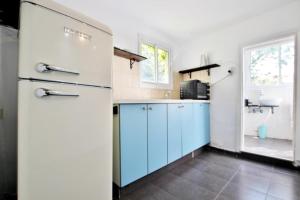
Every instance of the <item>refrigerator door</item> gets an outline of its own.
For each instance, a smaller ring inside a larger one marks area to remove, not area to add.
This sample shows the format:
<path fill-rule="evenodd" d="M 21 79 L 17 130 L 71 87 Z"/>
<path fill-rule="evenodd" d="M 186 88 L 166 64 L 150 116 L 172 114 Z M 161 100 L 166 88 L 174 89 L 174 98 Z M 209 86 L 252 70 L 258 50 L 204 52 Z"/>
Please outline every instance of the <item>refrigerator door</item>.
<path fill-rule="evenodd" d="M 94 87 L 78 86 L 66 84 L 39 82 L 34 82 L 22 79 L 19 83 L 18 146 L 18 200 L 98 200 L 100 199 L 107 200 L 111 199 L 112 192 L 112 111 L 111 90 Z"/>
<path fill-rule="evenodd" d="M 24 1 L 21 5 L 20 39 L 19 78 L 29 78 L 77 83 L 91 85 L 111 87 L 111 63 L 113 51 L 112 38 L 111 34 L 100 29 L 77 20 L 71 16 L 64 15 L 60 13 L 41 6 L 32 4 Z"/>

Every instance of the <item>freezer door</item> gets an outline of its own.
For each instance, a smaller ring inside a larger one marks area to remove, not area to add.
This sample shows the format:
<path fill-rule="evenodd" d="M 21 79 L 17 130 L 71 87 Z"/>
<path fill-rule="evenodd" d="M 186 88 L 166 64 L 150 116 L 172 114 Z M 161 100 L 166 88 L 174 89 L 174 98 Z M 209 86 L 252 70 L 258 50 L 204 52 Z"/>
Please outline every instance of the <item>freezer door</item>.
<path fill-rule="evenodd" d="M 64 84 L 32 82 L 25 80 L 19 82 L 19 102 L 18 125 L 18 200 L 107 200 L 111 199 L 112 193 L 112 109 L 111 90 L 92 87 L 68 85 Z"/>
<path fill-rule="evenodd" d="M 77 83 L 111 87 L 111 68 L 113 48 L 112 41 L 112 36 L 108 33 L 79 21 L 75 19 L 38 5 L 34 5 L 24 1 L 21 6 L 20 37 L 19 77 L 24 78 L 32 78 L 48 80 L 54 80 Z"/>

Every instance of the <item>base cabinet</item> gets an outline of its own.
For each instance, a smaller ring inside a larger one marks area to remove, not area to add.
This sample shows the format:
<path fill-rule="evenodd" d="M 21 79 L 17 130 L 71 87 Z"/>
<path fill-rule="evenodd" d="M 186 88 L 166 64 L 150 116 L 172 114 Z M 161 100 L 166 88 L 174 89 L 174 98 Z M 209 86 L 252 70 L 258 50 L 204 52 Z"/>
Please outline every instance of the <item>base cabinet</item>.
<path fill-rule="evenodd" d="M 181 111 L 181 104 L 169 104 L 168 107 L 168 142 L 167 140 L 168 146 L 168 163 L 170 163 L 182 157 L 182 149 L 181 120 L 181 115 L 180 117 Z"/>
<path fill-rule="evenodd" d="M 181 127 L 182 133 L 182 150 L 183 156 L 184 156 L 190 153 L 198 148 L 200 148 L 195 145 L 195 143 L 198 138 L 196 137 L 200 134 L 198 132 L 194 131 L 194 123 L 197 121 L 194 119 L 194 115 L 193 104 L 183 104 L 181 107 L 181 114 L 180 112 L 181 118 L 181 123 L 182 129 Z"/>
<path fill-rule="evenodd" d="M 167 105 L 165 104 L 148 104 L 148 173 L 151 173 L 161 168 L 166 165 L 167 165 L 167 150 L 168 152 L 167 145 Z"/>
<path fill-rule="evenodd" d="M 120 105 L 120 142 L 121 176 L 121 185 L 122 187 L 148 174 L 147 159 L 147 104 L 139 104 L 137 105 Z"/>
<path fill-rule="evenodd" d="M 210 143 L 210 113 L 209 104 L 203 104 L 202 108 L 202 112 L 204 117 L 202 118 L 203 128 L 204 134 L 202 135 L 203 141 L 204 142 L 199 145 L 203 146 Z"/>
<path fill-rule="evenodd" d="M 193 112 L 194 118 L 193 116 L 194 122 L 194 144 L 193 144 L 195 149 L 196 149 L 205 145 L 209 143 L 210 141 L 210 121 L 209 104 L 194 104 L 193 106 L 194 114 Z"/>
<path fill-rule="evenodd" d="M 114 181 L 119 187 L 123 187 L 179 159 L 183 156 L 188 154 L 210 142 L 209 104 L 205 103 L 163 104 L 121 104 L 116 106 L 118 111 L 114 114 Z"/>

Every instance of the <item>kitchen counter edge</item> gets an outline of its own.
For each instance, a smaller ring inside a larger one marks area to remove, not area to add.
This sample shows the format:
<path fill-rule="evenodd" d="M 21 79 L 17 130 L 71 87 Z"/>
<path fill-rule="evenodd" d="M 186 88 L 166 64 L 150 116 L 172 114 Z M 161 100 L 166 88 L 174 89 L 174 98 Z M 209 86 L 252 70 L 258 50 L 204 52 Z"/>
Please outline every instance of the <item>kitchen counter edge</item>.
<path fill-rule="evenodd" d="M 173 99 L 137 99 L 133 100 L 129 99 L 126 99 L 122 100 L 114 100 L 113 104 L 156 104 L 164 103 L 168 104 L 173 103 L 177 104 L 180 103 L 210 103 L 210 101 L 208 100 L 193 100 L 185 99 L 187 100 Z"/>

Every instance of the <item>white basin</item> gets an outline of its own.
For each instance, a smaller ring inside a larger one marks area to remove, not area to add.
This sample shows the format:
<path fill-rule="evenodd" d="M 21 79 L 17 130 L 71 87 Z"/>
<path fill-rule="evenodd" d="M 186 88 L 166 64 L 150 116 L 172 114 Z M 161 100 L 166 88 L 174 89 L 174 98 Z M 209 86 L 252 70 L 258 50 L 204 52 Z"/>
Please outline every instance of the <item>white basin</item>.
<path fill-rule="evenodd" d="M 259 102 L 261 105 L 270 106 L 279 106 L 282 101 L 282 99 L 280 98 L 271 98 L 261 97 L 260 99 L 259 97 Z"/>

